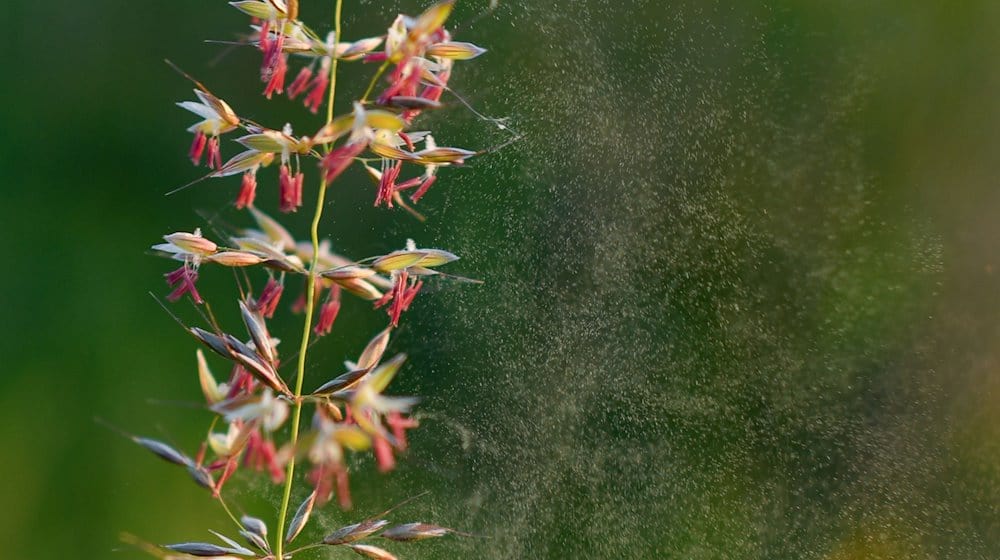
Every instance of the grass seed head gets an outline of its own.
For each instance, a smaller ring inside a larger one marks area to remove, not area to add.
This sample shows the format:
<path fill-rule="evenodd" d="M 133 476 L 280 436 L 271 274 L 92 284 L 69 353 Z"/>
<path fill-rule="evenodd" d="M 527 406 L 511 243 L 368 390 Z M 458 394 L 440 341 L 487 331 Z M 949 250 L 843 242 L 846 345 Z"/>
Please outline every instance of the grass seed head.
<path fill-rule="evenodd" d="M 387 539 L 403 542 L 416 541 L 434 538 L 441 537 L 453 532 L 453 530 L 448 528 L 418 522 L 398 525 L 383 532 L 380 536 Z"/>
<path fill-rule="evenodd" d="M 324 543 L 330 545 L 338 545 L 350 543 L 363 539 L 381 530 L 390 523 L 388 520 L 369 520 L 343 527 L 326 536 L 323 540 Z"/>
<path fill-rule="evenodd" d="M 136 437 L 132 440 L 166 461 L 181 466 L 188 466 L 193 463 L 187 456 L 168 445 L 159 441 L 142 437 Z"/>
<path fill-rule="evenodd" d="M 397 557 L 391 553 L 381 548 L 372 545 L 354 544 L 345 545 L 360 556 L 374 560 L 397 560 Z"/>

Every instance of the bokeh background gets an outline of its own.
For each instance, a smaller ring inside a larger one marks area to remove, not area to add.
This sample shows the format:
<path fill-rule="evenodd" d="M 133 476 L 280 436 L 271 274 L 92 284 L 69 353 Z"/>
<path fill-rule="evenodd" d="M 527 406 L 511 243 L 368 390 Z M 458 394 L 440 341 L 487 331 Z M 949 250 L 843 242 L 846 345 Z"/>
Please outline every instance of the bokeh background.
<path fill-rule="evenodd" d="M 482 536 L 388 547 L 405 558 L 892 558 L 992 559 L 1000 555 L 1000 224 L 1000 4 L 993 1 L 806 1 L 529 0 L 505 3 L 459 35 L 490 49 L 487 55 L 458 67 L 452 84 L 486 114 L 507 117 L 524 139 L 463 169 L 448 169 L 420 205 L 429 221 L 371 207 L 373 187 L 356 171 L 337 183 L 322 228 L 339 251 L 360 257 L 399 248 L 407 237 L 463 255 L 450 271 L 483 279 L 484 286 L 435 281 L 413 307 L 392 346 L 412 356 L 394 390 L 423 395 L 422 427 L 397 472 L 380 476 L 363 460 L 356 465 L 354 512 L 327 508 L 305 535 L 313 537 L 427 489 L 430 493 L 396 514 L 402 520 L 434 521 Z M 156 304 L 169 263 L 149 255 L 146 248 L 170 231 L 248 226 L 247 217 L 230 209 L 239 179 L 212 181 L 168 198 L 163 193 L 198 176 L 185 159 L 191 117 L 173 104 L 191 97 L 191 86 L 161 62 L 170 57 L 255 120 L 312 131 L 318 120 L 287 99 L 264 104 L 254 75 L 258 54 L 204 43 L 243 32 L 246 19 L 219 0 L 8 2 L 0 93 L 0 228 L 6 269 L 0 277 L 0 542 L 10 558 L 143 558 L 117 540 L 123 530 L 157 543 L 209 539 L 206 529 L 226 530 L 224 514 L 186 476 L 95 422 L 95 418 L 192 449 L 207 425 L 208 414 L 184 404 L 198 401 L 193 342 Z M 349 300 L 333 334 L 317 346 L 306 387 L 325 381 L 385 323 L 385 316 Z M 425 121 L 444 143 L 479 148 L 502 142 L 506 136 L 454 104 Z M 398 11 L 417 13 L 422 2 L 346 1 L 345 35 L 377 35 Z M 237 508 L 270 520 L 278 490 L 248 476 L 235 481 Z M 203 286 L 224 323 L 236 321 L 230 275 L 206 270 Z M 341 75 L 340 107 L 362 91 L 371 67 L 352 66 Z M 302 0 L 302 17 L 320 31 L 329 30 L 333 2 Z M 261 176 L 261 205 L 275 207 L 274 170 Z M 479 14 L 486 1 L 463 0 L 455 21 Z M 273 327 L 285 340 L 297 340 L 297 317 Z M 176 312 L 193 322 L 197 316 L 183 304 Z M 289 224 L 305 232 L 304 215 Z"/>

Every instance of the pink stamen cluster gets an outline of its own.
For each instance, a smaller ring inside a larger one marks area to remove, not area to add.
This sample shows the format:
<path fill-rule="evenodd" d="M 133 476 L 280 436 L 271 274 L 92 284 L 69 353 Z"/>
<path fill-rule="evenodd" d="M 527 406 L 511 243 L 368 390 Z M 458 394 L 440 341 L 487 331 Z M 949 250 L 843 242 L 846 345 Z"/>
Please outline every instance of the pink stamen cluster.
<path fill-rule="evenodd" d="M 256 311 L 261 314 L 264 318 L 272 318 L 278 306 L 279 302 L 284 290 L 284 285 L 270 277 L 255 304 Z"/>
<path fill-rule="evenodd" d="M 196 284 L 198 277 L 198 273 L 194 266 L 186 262 L 181 267 L 165 275 L 166 280 L 169 285 L 175 289 L 166 296 L 169 301 L 175 302 L 182 298 L 185 294 L 189 294 L 194 302 L 200 304 L 204 302 L 197 290 Z"/>
<path fill-rule="evenodd" d="M 344 172 L 367 147 L 365 143 L 361 142 L 353 142 L 334 149 L 322 160 L 322 166 L 325 171 L 325 180 L 332 183 L 335 180 Z"/>
<path fill-rule="evenodd" d="M 397 326 L 402 313 L 408 310 L 423 284 L 421 280 L 410 277 L 405 269 L 394 275 L 392 289 L 375 303 L 375 307 L 379 308 L 389 304 L 387 311 L 390 318 L 390 323 L 393 327 Z"/>
<path fill-rule="evenodd" d="M 272 35 L 271 22 L 265 21 L 261 28 L 259 38 L 259 47 L 263 54 L 263 60 L 261 68 L 261 80 L 267 84 L 263 94 L 270 100 L 273 93 L 283 93 L 285 77 L 287 71 L 287 55 L 282 51 L 286 36 L 280 26 Z"/>
<path fill-rule="evenodd" d="M 314 73 L 313 64 L 303 67 L 286 90 L 288 97 L 293 100 L 306 92 L 303 103 L 313 114 L 317 113 L 324 100 L 329 81 L 330 61 L 329 57 L 324 57 L 319 64 L 319 71 Z"/>
<path fill-rule="evenodd" d="M 280 197 L 280 207 L 281 211 L 286 212 L 294 211 L 302 205 L 302 191 L 304 179 L 304 174 L 300 171 L 293 176 L 288 165 L 282 165 L 280 169 L 279 189 Z"/>
<path fill-rule="evenodd" d="M 194 165 L 200 165 L 203 155 L 207 152 L 206 165 L 217 170 L 222 167 L 221 154 L 219 141 L 219 137 L 215 135 L 208 137 L 205 133 L 198 131 L 195 135 L 193 142 L 189 151 L 189 157 Z"/>

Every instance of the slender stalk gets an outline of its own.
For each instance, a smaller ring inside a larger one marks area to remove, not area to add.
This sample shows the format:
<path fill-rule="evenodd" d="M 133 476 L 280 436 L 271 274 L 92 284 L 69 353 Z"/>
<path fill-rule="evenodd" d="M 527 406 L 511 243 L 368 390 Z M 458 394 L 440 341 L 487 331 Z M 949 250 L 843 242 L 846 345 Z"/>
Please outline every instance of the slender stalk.
<path fill-rule="evenodd" d="M 361 99 L 361 103 L 363 104 L 367 101 L 369 96 L 372 92 L 379 78 L 382 76 L 389 65 L 389 61 L 387 59 L 378 69 L 369 84 L 364 94 Z"/>
<path fill-rule="evenodd" d="M 330 86 L 328 94 L 327 111 L 327 123 L 331 122 L 333 118 L 338 58 L 333 55 L 331 65 Z M 341 20 L 342 0 L 336 0 L 335 16 L 334 45 L 341 41 Z M 329 146 L 325 147 L 329 150 Z"/>
<path fill-rule="evenodd" d="M 225 501 L 220 490 L 216 497 L 224 511 L 240 530 L 244 529 L 243 525 L 237 517 L 233 513 Z M 207 437 L 210 438 L 221 416 L 216 415 L 213 418 L 208 429 L 208 433 Z"/>
<path fill-rule="evenodd" d="M 230 508 L 224 500 L 220 492 L 218 498 L 219 502 L 226 513 L 229 517 L 236 525 L 240 530 L 245 529 L 243 525 L 240 521 L 234 514 Z"/>
<path fill-rule="evenodd" d="M 328 546 L 330 546 L 323 543 L 316 543 L 312 544 L 309 544 L 293 550 L 287 552 L 290 554 L 296 554 L 303 551 Z"/>
<path fill-rule="evenodd" d="M 311 225 L 312 258 L 309 269 L 306 291 L 306 303 L 302 337 L 297 364 L 294 394 L 295 400 L 291 423 L 290 443 L 293 451 L 297 445 L 303 402 L 301 397 L 306 360 L 311 332 L 316 292 L 316 285 L 319 252 L 319 225 L 325 203 L 325 197 L 328 184 L 324 175 L 321 180 L 313 219 Z M 275 539 L 275 559 L 283 560 L 283 548 L 285 536 L 285 525 L 288 512 L 296 464 L 294 451 L 288 462 Z M 333 118 L 338 60 L 335 55 L 332 59 L 330 74 L 330 86 L 328 95 L 326 123 L 329 124 Z M 335 44 L 341 40 L 341 30 L 342 0 L 336 0 L 335 15 Z M 327 153 L 331 146 L 325 146 Z"/>

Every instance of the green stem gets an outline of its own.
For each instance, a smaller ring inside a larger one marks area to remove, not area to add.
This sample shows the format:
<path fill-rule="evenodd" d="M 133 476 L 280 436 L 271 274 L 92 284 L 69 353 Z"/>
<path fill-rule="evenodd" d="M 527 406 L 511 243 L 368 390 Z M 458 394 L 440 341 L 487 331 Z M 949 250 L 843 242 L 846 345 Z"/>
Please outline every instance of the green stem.
<path fill-rule="evenodd" d="M 309 269 L 306 291 L 306 303 L 302 337 L 297 364 L 294 395 L 295 400 L 291 423 L 290 443 L 293 451 L 297 445 L 303 402 L 301 397 L 307 353 L 310 339 L 316 293 L 316 284 L 319 253 L 319 225 L 325 203 L 325 197 L 328 184 L 324 175 L 320 185 L 314 215 L 311 226 L 312 257 Z M 296 464 L 296 459 L 294 451 L 287 464 L 274 548 L 276 560 L 284 560 L 283 551 L 285 527 L 289 506 Z M 330 74 L 330 86 L 327 104 L 327 125 L 333 120 L 333 116 L 338 60 L 334 55 L 332 59 Z M 336 0 L 335 17 L 335 42 L 339 42 L 341 35 L 341 22 L 342 0 Z M 329 146 L 325 146 L 326 151 L 329 152 Z"/>
<path fill-rule="evenodd" d="M 239 530 L 245 529 L 240 521 L 233 513 L 223 498 L 220 490 L 216 496 L 221 506 L 230 519 L 235 523 Z M 207 431 L 206 439 L 210 439 L 213 431 L 221 417 L 217 415 L 213 417 L 213 418 Z"/>
<path fill-rule="evenodd" d="M 374 75 L 361 99 L 361 103 L 363 104 L 367 101 L 369 96 L 372 92 L 379 78 L 382 76 L 389 65 L 389 61 L 387 59 L 378 69 L 375 75 Z"/>
<path fill-rule="evenodd" d="M 330 87 L 328 94 L 327 113 L 327 125 L 333 120 L 334 104 L 336 85 L 337 68 L 339 59 L 333 55 L 331 64 Z M 336 44 L 341 41 L 341 18 L 342 0 L 337 0 L 336 4 L 335 13 L 334 50 L 336 52 Z"/>
<path fill-rule="evenodd" d="M 241 531 L 244 527 L 240 520 L 236 517 L 225 501 L 220 493 L 218 497 L 219 502 L 226 513 L 229 517 L 236 525 Z"/>
<path fill-rule="evenodd" d="M 293 555 L 300 552 L 317 548 L 328 546 L 330 546 L 323 543 L 316 543 L 307 545 L 301 547 L 287 552 Z"/>

